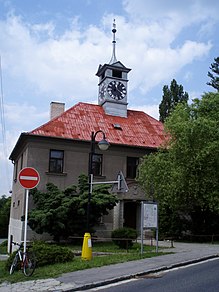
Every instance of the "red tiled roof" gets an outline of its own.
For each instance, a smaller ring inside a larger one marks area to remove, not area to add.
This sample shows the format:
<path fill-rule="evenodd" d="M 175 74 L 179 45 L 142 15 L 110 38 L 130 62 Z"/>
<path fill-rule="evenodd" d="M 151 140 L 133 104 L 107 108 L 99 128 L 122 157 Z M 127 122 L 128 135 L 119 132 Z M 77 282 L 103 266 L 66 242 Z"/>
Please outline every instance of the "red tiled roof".
<path fill-rule="evenodd" d="M 107 141 L 112 144 L 116 144 L 133 146 L 144 147 L 150 147 L 155 148 L 159 147 L 165 138 L 163 130 L 163 124 L 145 113 L 141 111 L 128 110 L 127 118 L 114 116 L 105 114 L 104 110 L 101 106 L 97 105 L 80 102 L 52 120 L 30 132 L 29 134 L 36 135 L 81 140 L 86 141 L 90 141 L 91 137 L 91 132 L 101 130 L 105 133 Z M 102 136 L 97 135 L 96 140 L 101 140 Z M 121 128 L 115 128 L 114 124 L 118 124 Z"/>

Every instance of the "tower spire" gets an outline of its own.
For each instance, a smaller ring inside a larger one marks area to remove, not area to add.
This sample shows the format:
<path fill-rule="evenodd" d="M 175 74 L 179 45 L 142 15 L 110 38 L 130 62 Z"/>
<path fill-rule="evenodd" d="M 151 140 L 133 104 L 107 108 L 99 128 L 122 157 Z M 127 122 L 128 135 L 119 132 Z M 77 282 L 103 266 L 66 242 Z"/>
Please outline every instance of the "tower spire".
<path fill-rule="evenodd" d="M 111 59 L 109 63 L 109 64 L 113 64 L 117 62 L 115 51 L 116 43 L 115 36 L 116 30 L 116 26 L 115 19 L 114 19 L 112 32 L 113 34 L 113 40 L 112 42 L 113 46 L 113 50 Z"/>

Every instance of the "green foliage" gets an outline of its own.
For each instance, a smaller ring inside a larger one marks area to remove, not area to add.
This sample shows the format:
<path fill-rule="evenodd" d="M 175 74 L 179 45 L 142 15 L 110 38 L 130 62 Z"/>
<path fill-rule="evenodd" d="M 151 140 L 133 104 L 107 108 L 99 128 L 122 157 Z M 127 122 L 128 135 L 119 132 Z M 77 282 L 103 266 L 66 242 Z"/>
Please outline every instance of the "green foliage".
<path fill-rule="evenodd" d="M 50 265 L 58 263 L 65 263 L 73 260 L 74 256 L 72 252 L 69 248 L 60 246 L 54 244 L 50 244 L 43 242 L 37 241 L 35 242 L 34 242 L 32 248 L 31 246 L 30 252 L 34 252 L 37 262 L 37 267 L 41 267 L 43 266 Z M 6 268 L 8 271 L 10 267 L 16 253 L 16 251 L 10 255 L 6 262 Z M 20 268 L 19 264 L 17 269 L 21 269 Z"/>
<path fill-rule="evenodd" d="M 165 120 L 171 113 L 178 103 L 187 103 L 189 97 L 187 92 L 184 92 L 183 87 L 182 85 L 178 85 L 175 79 L 173 79 L 171 83 L 170 88 L 166 85 L 163 88 L 163 98 L 159 106 L 160 121 L 162 122 L 166 121 Z"/>
<path fill-rule="evenodd" d="M 183 104 L 179 104 L 175 109 L 171 115 L 166 121 L 165 126 L 170 138 L 167 147 L 168 151 L 164 149 L 160 149 L 157 153 L 144 157 L 143 161 L 139 168 L 139 180 L 147 193 L 147 198 L 151 199 L 155 198 L 159 203 L 160 225 L 160 229 L 164 234 L 169 233 L 178 237 L 185 232 L 189 231 L 196 234 L 218 233 L 219 227 L 219 182 L 218 178 L 219 168 L 219 93 L 208 93 L 203 96 L 201 100 L 194 100 L 191 105 Z M 154 193 L 154 197 L 150 197 L 150 193 L 151 185 L 153 185 Z"/>
<path fill-rule="evenodd" d="M 0 254 L 7 254 L 7 250 L 8 240 L 3 241 L 0 245 Z"/>
<path fill-rule="evenodd" d="M 214 61 L 211 65 L 210 68 L 211 72 L 208 72 L 208 77 L 210 77 L 211 81 L 206 83 L 208 84 L 206 85 L 210 85 L 211 86 L 219 92 L 219 57 L 215 58 L 214 57 Z"/>
<path fill-rule="evenodd" d="M 58 189 L 54 184 L 48 183 L 46 192 L 42 192 L 35 189 L 30 192 L 32 196 L 36 207 L 30 211 L 28 221 L 29 226 L 38 233 L 48 232 L 49 234 L 53 236 L 55 241 L 59 241 L 62 238 L 66 238 L 71 235 L 75 235 L 82 236 L 86 229 L 87 210 L 88 198 L 88 180 L 87 176 L 83 174 L 79 176 L 78 185 L 69 187 L 63 191 Z M 107 185 L 96 185 L 93 189 L 90 205 L 90 226 L 92 227 L 96 225 L 102 215 L 107 215 L 110 209 L 114 207 L 117 201 L 116 196 L 109 193 Z"/>
<path fill-rule="evenodd" d="M 111 236 L 113 240 L 114 243 L 121 248 L 127 249 L 133 246 L 133 240 L 136 240 L 137 238 L 137 232 L 136 230 L 131 228 L 124 227 L 122 228 L 117 229 L 113 231 Z"/>
<path fill-rule="evenodd" d="M 0 199 L 0 230 L 1 238 L 7 238 L 8 234 L 8 229 L 10 213 L 11 197 L 6 197 L 4 194 Z"/>
<path fill-rule="evenodd" d="M 32 249 L 36 256 L 37 262 L 37 266 L 43 266 L 58 263 L 63 263 L 67 262 L 72 261 L 74 257 L 73 253 L 69 248 L 60 246 L 53 244 L 48 244 L 44 242 L 34 242 L 33 247 Z"/>

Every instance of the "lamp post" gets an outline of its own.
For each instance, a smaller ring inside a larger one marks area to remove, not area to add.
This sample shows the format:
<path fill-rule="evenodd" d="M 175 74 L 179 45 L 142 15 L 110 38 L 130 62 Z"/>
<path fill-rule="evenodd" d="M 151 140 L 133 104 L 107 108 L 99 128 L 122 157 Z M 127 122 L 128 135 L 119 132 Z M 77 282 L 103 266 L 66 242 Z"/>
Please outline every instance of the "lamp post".
<path fill-rule="evenodd" d="M 89 166 L 88 168 L 89 184 L 88 203 L 87 208 L 87 231 L 89 232 L 90 214 L 90 207 L 92 192 L 93 171 L 93 157 L 95 153 L 95 141 L 97 134 L 101 133 L 103 137 L 101 141 L 98 142 L 99 149 L 103 151 L 107 150 L 108 149 L 110 145 L 108 141 L 106 140 L 105 133 L 101 130 L 99 130 L 94 133 L 93 131 L 91 134 L 91 146 L 89 156 Z"/>

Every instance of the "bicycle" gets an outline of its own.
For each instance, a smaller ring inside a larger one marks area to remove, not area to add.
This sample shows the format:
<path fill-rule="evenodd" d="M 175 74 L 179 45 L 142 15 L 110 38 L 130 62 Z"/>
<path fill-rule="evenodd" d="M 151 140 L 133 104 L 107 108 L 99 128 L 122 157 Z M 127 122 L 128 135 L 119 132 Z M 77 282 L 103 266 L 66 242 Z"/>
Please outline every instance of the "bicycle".
<path fill-rule="evenodd" d="M 9 270 L 10 275 L 14 273 L 15 270 L 19 263 L 19 261 L 21 265 L 21 269 L 22 269 L 25 276 L 31 276 L 33 273 L 36 267 L 36 259 L 34 253 L 31 251 L 27 251 L 24 253 L 22 249 L 23 249 L 23 245 L 21 242 L 21 244 L 14 242 L 11 243 L 19 246 Z"/>

